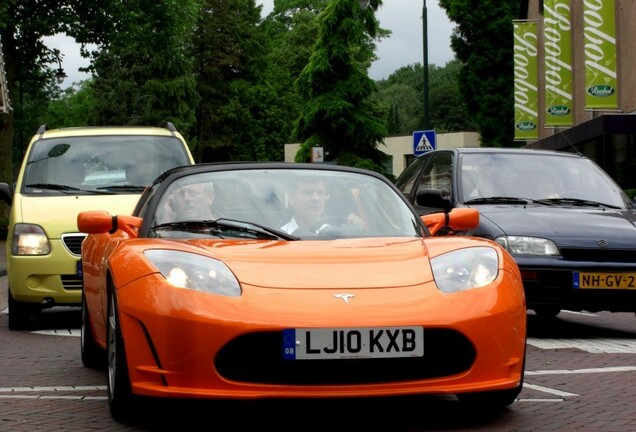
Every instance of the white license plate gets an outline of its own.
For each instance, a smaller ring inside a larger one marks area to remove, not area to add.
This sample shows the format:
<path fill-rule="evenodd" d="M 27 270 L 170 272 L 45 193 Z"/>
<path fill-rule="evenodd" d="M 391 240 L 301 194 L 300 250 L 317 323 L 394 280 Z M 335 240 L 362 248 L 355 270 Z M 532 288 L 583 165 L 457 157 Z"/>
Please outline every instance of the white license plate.
<path fill-rule="evenodd" d="M 362 359 L 408 357 L 421 357 L 424 353 L 423 327 L 384 327 L 362 328 L 309 328 L 287 329 L 283 331 L 283 355 L 286 360 L 326 359 Z"/>

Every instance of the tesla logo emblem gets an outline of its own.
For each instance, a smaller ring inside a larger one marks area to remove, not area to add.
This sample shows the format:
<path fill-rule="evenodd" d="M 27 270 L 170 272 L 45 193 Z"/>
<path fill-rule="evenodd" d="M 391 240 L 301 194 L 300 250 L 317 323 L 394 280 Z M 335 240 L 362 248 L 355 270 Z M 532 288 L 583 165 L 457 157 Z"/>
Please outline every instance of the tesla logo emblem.
<path fill-rule="evenodd" d="M 597 240 L 597 245 L 602 248 L 607 247 L 609 243 L 605 240 L 599 240 L 598 242 Z"/>
<path fill-rule="evenodd" d="M 350 298 L 354 298 L 356 296 L 352 294 L 337 294 L 333 296 L 341 299 L 347 304 L 348 304 Z"/>

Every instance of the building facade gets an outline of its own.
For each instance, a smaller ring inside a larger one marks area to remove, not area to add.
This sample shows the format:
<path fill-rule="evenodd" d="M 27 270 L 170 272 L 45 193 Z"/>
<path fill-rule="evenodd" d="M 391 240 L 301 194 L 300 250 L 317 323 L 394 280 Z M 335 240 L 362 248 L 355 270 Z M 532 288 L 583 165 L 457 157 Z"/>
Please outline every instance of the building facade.
<path fill-rule="evenodd" d="M 522 2 L 520 19 L 537 22 L 538 56 L 538 139 L 526 141 L 524 146 L 582 153 L 594 160 L 601 166 L 625 189 L 636 189 L 636 77 L 634 73 L 636 65 L 636 25 L 636 0 L 526 0 Z M 550 70 L 550 64 L 546 62 L 546 52 L 550 51 L 551 40 L 546 41 L 545 30 L 557 13 L 565 18 L 556 25 L 570 26 L 572 65 L 571 69 L 572 105 L 572 124 L 564 126 L 549 125 L 545 118 L 549 116 L 546 100 L 546 70 Z M 586 106 L 586 99 L 589 89 L 586 79 L 586 73 L 591 66 L 590 53 L 603 57 L 604 53 L 597 51 L 596 41 L 604 38 L 615 44 L 615 71 L 617 103 L 613 108 L 590 108 Z M 614 21 L 614 35 L 610 38 L 600 32 L 590 32 L 590 28 L 599 22 L 600 15 L 595 13 L 595 9 L 605 7 L 614 13 L 608 17 Z M 567 10 L 570 20 L 565 20 Z"/>

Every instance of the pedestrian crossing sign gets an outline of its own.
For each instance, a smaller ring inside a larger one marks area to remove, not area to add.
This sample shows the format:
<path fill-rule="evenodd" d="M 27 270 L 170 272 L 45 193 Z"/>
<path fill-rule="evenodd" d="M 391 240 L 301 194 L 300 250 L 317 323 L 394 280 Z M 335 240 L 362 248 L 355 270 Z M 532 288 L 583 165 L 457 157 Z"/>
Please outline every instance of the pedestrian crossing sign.
<path fill-rule="evenodd" d="M 436 149 L 436 134 L 434 130 L 428 130 L 424 131 L 417 131 L 413 132 L 413 152 L 415 156 L 417 156 L 426 152 Z"/>

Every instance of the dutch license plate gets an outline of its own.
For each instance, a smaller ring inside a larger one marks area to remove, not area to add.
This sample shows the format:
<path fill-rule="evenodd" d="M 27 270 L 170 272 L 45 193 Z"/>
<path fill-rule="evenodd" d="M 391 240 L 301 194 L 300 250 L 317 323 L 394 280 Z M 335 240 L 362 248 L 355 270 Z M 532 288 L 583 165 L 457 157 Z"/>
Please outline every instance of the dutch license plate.
<path fill-rule="evenodd" d="M 424 353 L 423 327 L 384 327 L 362 328 L 309 328 L 287 329 L 283 331 L 283 358 L 288 360 L 325 359 L 362 359 L 408 357 L 421 357 Z"/>
<path fill-rule="evenodd" d="M 574 288 L 587 289 L 636 289 L 636 273 L 614 273 L 592 272 L 573 272 L 573 284 Z"/>

